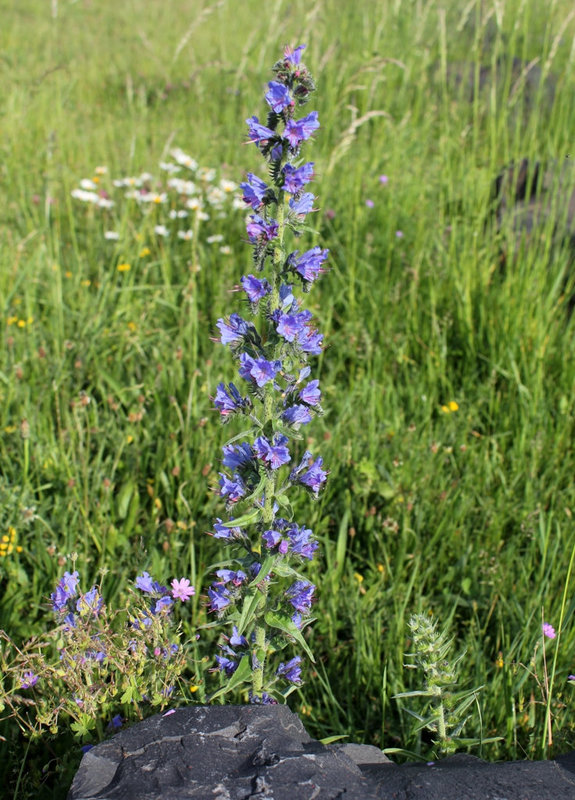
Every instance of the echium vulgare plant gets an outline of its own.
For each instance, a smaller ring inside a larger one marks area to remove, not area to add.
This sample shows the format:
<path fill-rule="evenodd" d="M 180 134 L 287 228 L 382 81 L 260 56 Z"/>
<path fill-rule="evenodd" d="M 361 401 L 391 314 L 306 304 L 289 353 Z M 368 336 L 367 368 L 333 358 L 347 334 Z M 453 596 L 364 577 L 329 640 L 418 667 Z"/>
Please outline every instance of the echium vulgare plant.
<path fill-rule="evenodd" d="M 300 573 L 301 564 L 313 557 L 318 545 L 310 528 L 295 521 L 287 491 L 297 485 L 317 497 L 327 478 L 322 459 L 306 450 L 296 464 L 294 441 L 303 437 L 297 431 L 321 412 L 319 380 L 309 380 L 308 357 L 321 354 L 323 337 L 313 326 L 311 311 L 303 309 L 295 293 L 296 282 L 305 293 L 324 271 L 328 251 L 316 246 L 304 252 L 289 252 L 286 244 L 289 234 L 299 237 L 306 229 L 306 217 L 313 209 L 315 196 L 305 189 L 314 176 L 314 163 L 302 160 L 301 147 L 320 126 L 316 110 L 297 118 L 297 111 L 306 104 L 316 85 L 301 59 L 305 44 L 287 49 L 272 69 L 276 79 L 269 82 L 265 99 L 269 107 L 265 126 L 254 115 L 247 120 L 249 137 L 265 160 L 269 176 L 268 182 L 250 172 L 242 186 L 244 202 L 254 210 L 247 220 L 247 234 L 253 250 L 254 273 L 242 277 L 241 284 L 253 321 L 235 313 L 217 322 L 221 343 L 228 346 L 238 363 L 243 393 L 234 383 L 218 385 L 214 402 L 225 424 L 235 415 L 248 420 L 249 427 L 223 446 L 223 465 L 227 470 L 220 473 L 220 495 L 226 498 L 229 521 L 216 520 L 214 536 L 235 547 L 235 557 L 215 574 L 217 579 L 208 590 L 210 609 L 232 627 L 231 636 L 224 638 L 216 663 L 228 682 L 213 697 L 249 683 L 250 703 L 282 702 L 301 680 L 301 655 L 282 660 L 278 653 L 294 642 L 313 660 L 302 632 L 309 622 L 315 586 Z"/>

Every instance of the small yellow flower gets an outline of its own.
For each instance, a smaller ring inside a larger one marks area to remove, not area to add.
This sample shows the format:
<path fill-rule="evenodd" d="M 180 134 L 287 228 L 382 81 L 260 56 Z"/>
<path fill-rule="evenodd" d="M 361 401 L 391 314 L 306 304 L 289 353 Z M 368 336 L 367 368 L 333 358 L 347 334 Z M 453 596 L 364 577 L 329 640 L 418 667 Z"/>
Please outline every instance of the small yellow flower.
<path fill-rule="evenodd" d="M 381 573 L 385 572 L 385 568 L 383 564 L 379 563 L 377 565 L 377 570 Z"/>
<path fill-rule="evenodd" d="M 198 691 L 200 687 L 196 685 L 190 685 L 190 687 L 189 688 L 191 693 L 194 693 Z"/>
<path fill-rule="evenodd" d="M 459 408 L 459 404 L 455 401 L 451 401 L 448 403 L 448 407 L 451 412 L 456 412 Z"/>
<path fill-rule="evenodd" d="M 137 325 L 132 321 L 131 321 L 127 323 L 127 326 L 131 332 L 136 332 L 137 328 Z"/>
<path fill-rule="evenodd" d="M 128 435 L 126 438 L 126 442 L 127 444 L 131 444 L 134 440 L 134 438 L 132 435 Z"/>
<path fill-rule="evenodd" d="M 8 434 L 11 434 L 17 431 L 17 426 L 13 425 L 9 425 L 4 428 L 4 432 Z"/>
<path fill-rule="evenodd" d="M 70 278 L 72 277 L 72 272 L 68 270 L 68 271 L 65 272 L 65 277 L 69 279 Z"/>
<path fill-rule="evenodd" d="M 121 272 L 126 272 L 130 270 L 131 269 L 131 265 L 127 263 L 122 263 L 117 266 L 117 270 Z"/>
<path fill-rule="evenodd" d="M 503 655 L 502 657 L 502 652 L 500 651 L 495 662 L 495 666 L 498 668 L 503 668 L 504 664 Z"/>
<path fill-rule="evenodd" d="M 11 316 L 7 318 L 7 325 L 12 325 L 18 322 L 18 316 Z"/>
<path fill-rule="evenodd" d="M 448 412 L 449 414 L 449 409 L 447 405 L 442 405 L 441 408 L 442 411 L 447 414 Z"/>
<path fill-rule="evenodd" d="M 143 247 L 139 254 L 140 259 L 150 255 L 152 253 L 151 252 L 150 248 L 146 247 Z"/>
<path fill-rule="evenodd" d="M 26 322 L 24 319 L 19 319 L 17 324 L 20 329 L 25 328 L 27 323 Z"/>
<path fill-rule="evenodd" d="M 154 500 L 154 505 L 159 511 L 162 507 L 162 502 L 157 496 Z"/>
<path fill-rule="evenodd" d="M 91 284 L 91 280 L 87 279 L 81 281 L 81 285 L 84 287 L 89 287 Z"/>
<path fill-rule="evenodd" d="M 362 575 L 356 572 L 354 573 L 354 577 L 358 582 L 360 584 L 362 583 L 364 579 Z"/>

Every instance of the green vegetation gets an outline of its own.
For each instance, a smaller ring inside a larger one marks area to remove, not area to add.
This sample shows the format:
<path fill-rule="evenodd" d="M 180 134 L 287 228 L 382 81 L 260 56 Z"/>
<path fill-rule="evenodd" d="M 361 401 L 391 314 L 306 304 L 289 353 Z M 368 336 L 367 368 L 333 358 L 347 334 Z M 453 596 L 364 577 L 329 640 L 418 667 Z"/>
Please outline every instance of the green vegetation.
<path fill-rule="evenodd" d="M 423 677 L 403 666 L 410 647 L 408 621 L 414 613 L 432 613 L 465 655 L 458 665 L 458 687 L 465 692 L 484 685 L 462 735 L 469 739 L 502 738 L 473 751 L 487 759 L 541 758 L 575 745 L 575 718 L 568 675 L 575 671 L 572 587 L 567 580 L 575 541 L 573 324 L 564 310 L 573 282 L 566 251 L 549 252 L 549 234 L 500 264 L 507 234 L 496 235 L 488 223 L 493 178 L 511 159 L 575 157 L 574 14 L 570 0 L 554 0 L 542 16 L 538 0 L 442 3 L 437 0 L 324 0 L 259 2 L 20 0 L 2 14 L 0 37 L 0 523 L 0 627 L 20 642 L 53 624 L 47 601 L 74 552 L 84 586 L 98 581 L 105 596 L 119 602 L 144 568 L 161 581 L 186 575 L 198 589 L 183 625 L 186 637 L 208 621 L 202 598 L 222 550 L 206 533 L 223 506 L 216 494 L 219 448 L 227 438 L 210 401 L 218 382 L 234 378 L 230 355 L 212 341 L 217 317 L 230 312 L 229 291 L 251 264 L 240 210 L 211 215 L 192 241 L 153 233 L 168 215 L 161 203 L 145 215 L 133 200 L 102 210 L 70 196 L 83 178 L 99 177 L 112 193 L 111 179 L 151 172 L 178 146 L 221 177 L 239 182 L 255 158 L 245 141 L 245 118 L 259 112 L 269 68 L 285 44 L 307 42 L 306 60 L 319 83 L 316 103 L 323 129 L 313 147 L 321 209 L 315 217 L 321 246 L 330 248 L 330 274 L 314 289 L 310 305 L 329 344 L 313 374 L 321 379 L 326 415 L 309 430 L 332 473 L 310 521 L 324 552 L 308 575 L 320 587 L 309 641 L 318 661 L 289 702 L 311 733 L 429 754 L 431 743 L 409 712 L 416 704 L 392 696 L 421 689 Z M 64 734 L 29 743 L 10 720 L 1 724 L 1 779 L 22 797 L 60 798 L 79 760 L 79 746 Z M 498 73 L 471 100 L 452 77 L 464 60 L 473 86 L 483 65 Z M 218 677 L 205 672 L 201 691 L 192 694 L 188 680 L 180 702 L 193 702 L 218 688 Z M 537 68 L 557 79 L 554 100 L 526 79 Z M 195 651 L 210 667 L 217 630 L 205 628 Z M 542 670 L 542 647 L 555 677 L 549 697 Z M 559 636 L 541 644 L 542 611 Z M 511 56 L 523 59 L 518 76 L 512 69 Z M 121 233 L 118 241 L 104 238 L 107 229 Z"/>

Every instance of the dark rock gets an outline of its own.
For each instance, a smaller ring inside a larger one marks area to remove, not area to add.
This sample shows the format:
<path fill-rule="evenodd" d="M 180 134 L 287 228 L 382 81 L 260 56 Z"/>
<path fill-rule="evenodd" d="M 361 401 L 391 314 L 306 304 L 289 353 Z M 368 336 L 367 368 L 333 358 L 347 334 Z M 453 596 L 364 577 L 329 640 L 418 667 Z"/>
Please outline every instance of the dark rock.
<path fill-rule="evenodd" d="M 473 756 L 458 754 L 435 764 L 393 765 L 379 749 L 368 745 L 336 744 L 325 746 L 309 737 L 298 717 L 285 706 L 195 706 L 153 717 L 122 732 L 86 753 L 70 790 L 68 800 L 240 800 L 334 800 L 339 797 L 348 800 L 511 800 L 575 800 L 575 752 L 552 761 L 489 764 Z"/>

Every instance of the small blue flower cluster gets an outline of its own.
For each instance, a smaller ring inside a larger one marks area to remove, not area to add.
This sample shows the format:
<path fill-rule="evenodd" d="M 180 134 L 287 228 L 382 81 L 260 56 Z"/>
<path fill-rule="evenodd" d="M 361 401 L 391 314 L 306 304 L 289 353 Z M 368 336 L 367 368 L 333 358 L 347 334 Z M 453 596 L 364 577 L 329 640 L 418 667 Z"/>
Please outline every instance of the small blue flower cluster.
<path fill-rule="evenodd" d="M 265 99 L 269 107 L 266 125 L 254 115 L 247 120 L 249 138 L 264 158 L 271 179 L 269 183 L 250 172 L 242 186 L 244 203 L 252 210 L 246 226 L 257 274 L 267 269 L 266 277 L 249 273 L 240 279 L 248 310 L 256 319 L 256 324 L 236 313 L 217 321 L 221 343 L 230 347 L 246 389 L 244 395 L 234 383 L 219 384 L 213 401 L 224 423 L 237 414 L 250 420 L 249 441 L 237 442 L 237 436 L 224 446 L 218 493 L 226 499 L 228 513 L 235 513 L 237 504 L 251 502 L 253 510 L 214 525 L 214 536 L 241 547 L 242 555 L 234 560 L 233 569 L 220 569 L 208 592 L 210 609 L 233 624 L 233 633 L 217 657 L 218 668 L 229 677 L 235 674 L 243 658 L 251 664 L 252 702 L 272 702 L 277 693 L 268 691 L 279 676 L 291 683 L 300 683 L 300 655 L 279 666 L 264 691 L 263 672 L 266 656 L 295 640 L 302 643 L 301 630 L 309 621 L 315 586 L 298 573 L 299 564 L 312 559 L 318 544 L 309 528 L 295 523 L 286 491 L 296 484 L 316 497 L 328 478 L 321 458 L 306 450 L 295 467 L 289 440 L 302 438 L 298 430 L 322 412 L 319 380 L 309 380 L 311 371 L 306 361 L 322 353 L 323 335 L 314 327 L 311 314 L 294 294 L 294 280 L 306 293 L 325 270 L 328 251 L 316 246 L 304 252 L 285 250 L 284 237 L 288 231 L 300 238 L 304 232 L 306 216 L 314 210 L 315 195 L 305 189 L 314 176 L 314 163 L 301 160 L 301 146 L 320 127 L 316 110 L 296 119 L 296 109 L 305 104 L 316 85 L 301 59 L 305 44 L 294 49 L 287 47 L 282 58 L 273 66 L 275 79 L 269 82 Z"/>

